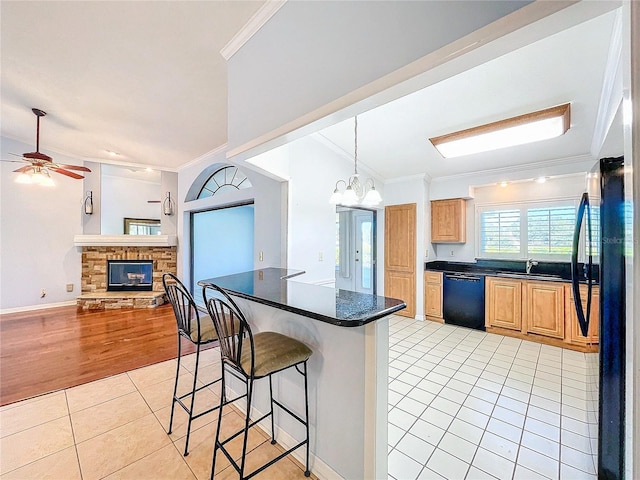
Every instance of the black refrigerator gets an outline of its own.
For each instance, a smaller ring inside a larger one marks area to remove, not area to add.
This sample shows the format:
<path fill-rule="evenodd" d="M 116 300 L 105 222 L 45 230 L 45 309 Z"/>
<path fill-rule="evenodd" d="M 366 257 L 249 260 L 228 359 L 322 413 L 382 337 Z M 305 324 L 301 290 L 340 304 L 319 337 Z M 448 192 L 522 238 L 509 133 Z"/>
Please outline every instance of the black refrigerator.
<path fill-rule="evenodd" d="M 623 157 L 601 159 L 587 176 L 587 190 L 583 195 L 578 210 L 572 256 L 572 282 L 575 307 L 581 332 L 587 338 L 590 322 L 599 322 L 599 353 L 592 355 L 592 363 L 597 369 L 597 380 L 590 384 L 597 411 L 597 453 L 595 448 L 596 440 L 592 441 L 594 461 L 599 479 L 624 479 L 625 431 L 625 230 L 624 163 Z M 592 285 L 599 282 L 599 318 L 593 318 Z"/>

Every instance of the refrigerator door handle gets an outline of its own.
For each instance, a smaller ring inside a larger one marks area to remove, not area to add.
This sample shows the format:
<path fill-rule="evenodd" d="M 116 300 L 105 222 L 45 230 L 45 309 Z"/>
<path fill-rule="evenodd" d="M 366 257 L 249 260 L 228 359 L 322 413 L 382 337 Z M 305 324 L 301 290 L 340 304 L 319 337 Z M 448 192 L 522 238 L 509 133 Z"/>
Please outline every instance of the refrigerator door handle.
<path fill-rule="evenodd" d="M 572 285 L 573 295 L 578 321 L 582 335 L 587 338 L 589 327 L 590 307 L 592 284 L 592 268 L 591 241 L 589 201 L 588 193 L 584 192 L 582 196 L 580 204 L 578 208 L 576 223 L 573 239 L 571 263 Z M 579 286 L 578 255 L 580 234 L 585 212 L 587 215 L 587 229 L 589 252 L 588 280 L 587 311 L 586 318 L 582 305 Z"/>

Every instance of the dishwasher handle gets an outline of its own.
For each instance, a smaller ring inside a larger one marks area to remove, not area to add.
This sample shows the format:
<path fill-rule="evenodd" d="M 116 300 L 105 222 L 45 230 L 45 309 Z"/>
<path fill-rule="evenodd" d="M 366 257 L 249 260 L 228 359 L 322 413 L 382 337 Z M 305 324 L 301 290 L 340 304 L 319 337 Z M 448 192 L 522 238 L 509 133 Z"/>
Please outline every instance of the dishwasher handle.
<path fill-rule="evenodd" d="M 444 275 L 447 280 L 460 281 L 481 281 L 482 277 L 477 276 L 473 275 L 457 274 L 446 274 Z"/>

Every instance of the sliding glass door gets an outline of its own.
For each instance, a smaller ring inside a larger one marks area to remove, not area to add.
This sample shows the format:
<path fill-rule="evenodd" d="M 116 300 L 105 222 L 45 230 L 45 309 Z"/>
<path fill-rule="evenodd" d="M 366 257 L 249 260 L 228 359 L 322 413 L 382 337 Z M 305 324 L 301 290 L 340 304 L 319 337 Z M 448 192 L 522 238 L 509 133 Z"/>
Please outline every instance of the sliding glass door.
<path fill-rule="evenodd" d="M 253 270 L 254 234 L 254 204 L 244 204 L 234 206 L 191 213 L 191 287 L 193 294 L 198 295 L 197 281 L 203 279 L 222 276 L 245 271 Z"/>

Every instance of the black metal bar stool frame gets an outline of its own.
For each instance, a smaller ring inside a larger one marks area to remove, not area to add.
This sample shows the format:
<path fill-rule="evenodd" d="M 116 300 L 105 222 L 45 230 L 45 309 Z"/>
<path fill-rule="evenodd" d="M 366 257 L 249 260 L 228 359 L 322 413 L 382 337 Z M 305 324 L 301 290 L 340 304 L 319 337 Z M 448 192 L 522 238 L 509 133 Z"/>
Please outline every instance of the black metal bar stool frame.
<path fill-rule="evenodd" d="M 189 440 L 192 422 L 197 419 L 220 408 L 220 405 L 216 405 L 204 411 L 194 415 L 194 409 L 196 393 L 221 381 L 223 376 L 197 388 L 197 383 L 201 346 L 217 342 L 217 336 L 206 335 L 205 330 L 202 326 L 202 318 L 191 294 L 175 275 L 166 272 L 163 276 L 163 284 L 167 297 L 173 308 L 178 325 L 178 350 L 176 374 L 173 394 L 168 434 L 172 433 L 175 405 L 179 404 L 189 416 L 185 442 L 184 456 L 188 456 Z M 182 341 L 183 337 L 196 346 L 195 368 L 193 374 L 193 383 L 191 391 L 182 395 L 177 396 L 178 382 L 182 353 Z M 194 318 L 197 329 L 197 334 L 194 341 L 192 329 Z M 184 401 L 187 397 L 191 398 L 188 406 Z M 224 395 L 224 390 L 220 393 Z M 203 340 L 204 335 L 207 339 Z"/>
<path fill-rule="evenodd" d="M 251 478 L 304 445 L 306 445 L 306 462 L 304 476 L 310 477 L 309 460 L 309 403 L 308 392 L 307 359 L 283 367 L 263 375 L 256 375 L 255 368 L 256 363 L 254 337 L 246 318 L 231 297 L 222 289 L 215 285 L 203 286 L 203 296 L 209 315 L 213 319 L 220 343 L 222 367 L 222 396 L 218 417 L 211 472 L 211 480 L 213 480 L 215 472 L 215 464 L 218 450 L 222 451 L 239 475 L 241 480 L 246 480 Z M 279 407 L 304 426 L 306 434 L 305 439 L 277 456 L 252 472 L 245 474 L 245 467 L 249 429 L 268 417 L 271 417 L 271 444 L 275 444 L 274 405 Z M 273 386 L 272 375 L 292 367 L 303 376 L 305 392 L 305 419 L 302 418 L 273 397 Z M 245 427 L 220 442 L 220 433 L 222 418 L 222 408 L 246 397 Z M 269 378 L 270 411 L 254 421 L 250 420 L 250 414 L 255 381 L 265 377 Z M 226 399 L 226 387 L 225 372 L 229 373 L 245 384 L 245 393 L 232 399 Z M 242 455 L 239 466 L 224 446 L 230 442 L 244 433 Z M 242 347 L 250 347 L 250 372 L 246 373 L 242 365 Z M 227 326 L 231 326 L 231 330 L 223 331 L 225 327 L 219 329 L 222 318 Z M 229 316 L 238 318 L 239 322 L 229 321 Z M 212 293 L 216 296 L 208 299 L 207 291 Z M 237 331 L 233 330 L 236 325 L 240 325 Z"/>

